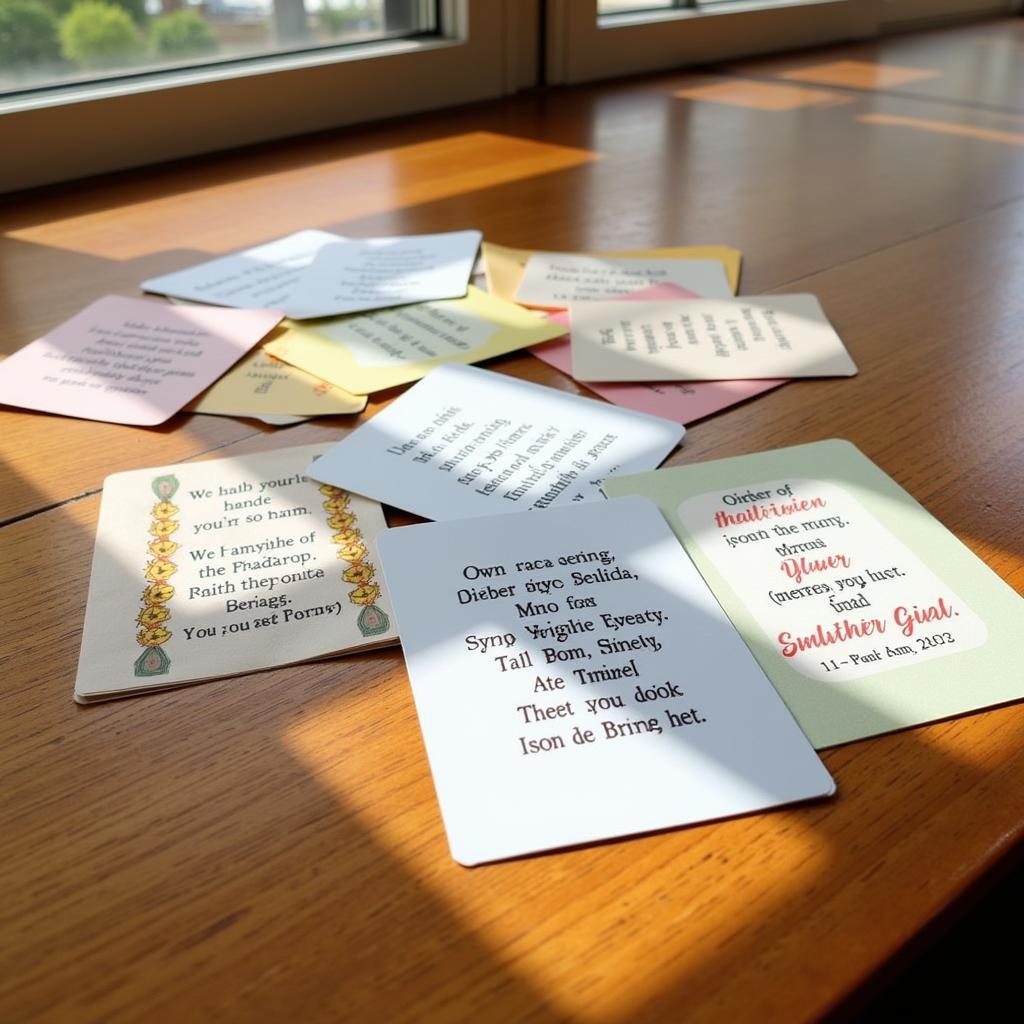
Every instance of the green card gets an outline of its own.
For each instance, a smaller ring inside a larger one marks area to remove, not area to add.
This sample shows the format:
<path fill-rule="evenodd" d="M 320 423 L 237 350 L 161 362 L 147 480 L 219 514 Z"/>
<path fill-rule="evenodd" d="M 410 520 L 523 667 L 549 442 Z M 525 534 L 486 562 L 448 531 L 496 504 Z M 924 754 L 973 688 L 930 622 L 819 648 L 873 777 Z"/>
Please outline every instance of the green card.
<path fill-rule="evenodd" d="M 1014 700 L 1024 697 L 1024 600 L 897 484 L 847 440 L 830 440 L 789 448 L 641 474 L 607 478 L 602 488 L 610 498 L 636 493 L 656 502 L 724 609 L 814 745 L 822 748 Z"/>

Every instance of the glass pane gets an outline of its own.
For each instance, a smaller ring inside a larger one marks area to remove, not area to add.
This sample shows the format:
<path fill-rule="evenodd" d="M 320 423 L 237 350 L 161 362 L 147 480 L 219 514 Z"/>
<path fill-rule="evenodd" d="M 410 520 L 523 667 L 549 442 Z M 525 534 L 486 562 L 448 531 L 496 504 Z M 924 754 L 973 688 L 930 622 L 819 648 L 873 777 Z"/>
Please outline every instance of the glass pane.
<path fill-rule="evenodd" d="M 298 52 L 437 31 L 437 4 L 413 0 L 0 0 L 0 95 L 31 89 L 274 54 Z"/>

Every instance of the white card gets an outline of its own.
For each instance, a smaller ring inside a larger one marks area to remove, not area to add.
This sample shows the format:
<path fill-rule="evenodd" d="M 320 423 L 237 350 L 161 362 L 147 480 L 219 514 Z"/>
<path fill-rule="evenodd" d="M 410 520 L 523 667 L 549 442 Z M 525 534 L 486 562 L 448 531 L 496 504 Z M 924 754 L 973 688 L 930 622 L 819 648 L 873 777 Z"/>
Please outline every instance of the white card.
<path fill-rule="evenodd" d="M 145 291 L 208 304 L 247 308 L 264 308 L 283 309 L 297 281 L 324 245 L 346 241 L 342 236 L 310 228 L 265 244 L 215 259 L 178 271 L 147 280 L 140 286 Z"/>
<path fill-rule="evenodd" d="M 659 284 L 673 284 L 709 298 L 730 298 L 733 293 L 722 264 L 716 260 L 700 260 L 637 258 L 614 258 L 555 253 L 535 253 L 529 257 L 515 296 L 518 302 L 543 308 L 565 308 L 576 302 L 610 300 Z"/>
<path fill-rule="evenodd" d="M 556 510 L 545 517 L 542 530 L 526 515 L 388 529 L 378 541 L 400 629 L 403 649 L 452 856 L 466 865 L 743 814 L 833 793 L 834 782 L 653 504 L 645 499 L 620 499 Z"/>
<path fill-rule="evenodd" d="M 582 302 L 570 307 L 573 376 L 582 381 L 643 381 L 751 379 L 854 375 L 858 370 L 814 295 L 796 294 L 706 300 L 639 302 Z"/>
<path fill-rule="evenodd" d="M 340 442 L 306 471 L 316 478 L 431 519 L 442 520 L 546 508 L 580 501 L 603 500 L 599 482 L 608 475 L 656 467 L 681 439 L 685 429 L 679 424 L 473 367 L 451 364 L 439 367 Z"/>
<path fill-rule="evenodd" d="M 464 297 L 482 237 L 479 231 L 467 230 L 437 234 L 354 240 L 324 246 L 302 276 L 284 307 L 287 315 L 293 319 L 319 318 L 433 300 Z"/>

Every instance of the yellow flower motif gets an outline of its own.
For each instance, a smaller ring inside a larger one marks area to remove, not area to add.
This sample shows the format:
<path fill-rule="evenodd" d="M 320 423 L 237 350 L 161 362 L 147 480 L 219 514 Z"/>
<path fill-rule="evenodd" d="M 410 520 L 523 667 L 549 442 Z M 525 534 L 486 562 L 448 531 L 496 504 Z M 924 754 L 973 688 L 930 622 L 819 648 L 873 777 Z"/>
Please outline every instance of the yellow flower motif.
<path fill-rule="evenodd" d="M 339 488 L 329 484 L 322 484 L 319 488 L 320 493 L 330 497 L 340 497 L 345 496 L 345 492 Z"/>
<path fill-rule="evenodd" d="M 331 539 L 334 544 L 339 545 L 345 545 L 357 543 L 362 539 L 360 531 L 356 529 L 345 529 L 333 535 Z"/>
<path fill-rule="evenodd" d="M 137 619 L 140 625 L 148 628 L 158 626 L 170 617 L 170 611 L 165 607 L 157 605 L 152 605 L 144 608 L 140 613 Z"/>
<path fill-rule="evenodd" d="M 354 514 L 340 512 L 330 516 L 327 520 L 327 525 L 336 530 L 340 530 L 345 529 L 352 525 L 355 519 Z"/>
<path fill-rule="evenodd" d="M 175 591 L 172 585 L 165 583 L 153 583 L 143 592 L 143 601 L 148 605 L 153 605 L 162 604 L 170 600 L 174 595 Z"/>
<path fill-rule="evenodd" d="M 332 513 L 336 512 L 343 511 L 348 507 L 350 499 L 347 495 L 338 495 L 327 499 L 322 503 L 322 507 L 326 510 Z"/>
<path fill-rule="evenodd" d="M 150 527 L 149 532 L 157 537 L 164 538 L 169 536 L 178 530 L 179 526 L 178 522 L 174 520 L 162 520 L 153 523 Z"/>
<path fill-rule="evenodd" d="M 353 584 L 363 584 L 369 582 L 372 578 L 375 572 L 374 565 L 367 563 L 353 565 L 343 572 L 343 579 L 347 582 Z"/>
<path fill-rule="evenodd" d="M 352 603 L 362 605 L 368 605 L 373 603 L 380 594 L 379 586 L 373 585 L 359 587 L 349 593 L 349 599 Z"/>
<path fill-rule="evenodd" d="M 137 635 L 137 642 L 141 645 L 147 647 L 152 647 L 159 646 L 166 642 L 171 636 L 171 632 L 162 626 L 156 626 L 140 631 Z"/>
<path fill-rule="evenodd" d="M 156 519 L 167 519 L 175 515 L 178 511 L 178 507 L 171 502 L 163 501 L 153 505 L 152 514 Z"/>
<path fill-rule="evenodd" d="M 146 578 L 153 581 L 162 581 L 167 579 L 177 571 L 177 567 L 173 563 L 165 561 L 153 561 L 148 564 L 145 574 Z"/>
<path fill-rule="evenodd" d="M 339 547 L 337 554 L 338 558 L 350 562 L 360 562 L 366 554 L 366 549 L 364 545 L 359 543 L 353 543 Z"/>
<path fill-rule="evenodd" d="M 177 550 L 179 545 L 172 541 L 164 539 L 151 542 L 148 547 L 149 551 L 158 558 L 167 558 Z"/>

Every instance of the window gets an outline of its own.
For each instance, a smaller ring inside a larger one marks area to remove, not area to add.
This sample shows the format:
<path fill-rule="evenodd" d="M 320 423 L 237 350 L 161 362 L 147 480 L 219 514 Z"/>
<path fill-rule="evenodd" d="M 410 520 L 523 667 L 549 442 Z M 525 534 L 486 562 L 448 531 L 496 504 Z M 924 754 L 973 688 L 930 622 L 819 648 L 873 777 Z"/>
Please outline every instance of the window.
<path fill-rule="evenodd" d="M 146 73 L 137 68 L 94 69 L 62 84 L 27 89 L 24 83 L 0 96 L 0 192 L 262 141 L 498 96 L 534 82 L 537 69 L 536 0 L 367 0 L 366 10 L 377 9 L 376 22 L 364 16 L 350 32 L 348 46 L 305 41 L 262 56 L 227 56 L 200 64 L 194 59 Z M 261 0 L 205 0 L 207 5 L 294 4 L 309 34 L 320 32 L 321 3 L 341 8 L 345 0 L 304 0 Z M 196 13 L 185 0 L 179 10 Z M 162 4 L 168 0 L 141 0 L 147 4 Z M 66 0 L 30 0 L 58 4 Z M 28 0 L 0 0 L 1 5 Z"/>
<path fill-rule="evenodd" d="M 231 62 L 271 54 L 301 53 L 347 45 L 430 35 L 438 28 L 437 3 L 417 0 L 0 0 L 0 95 L 59 85 L 125 78 L 145 72 Z"/>

